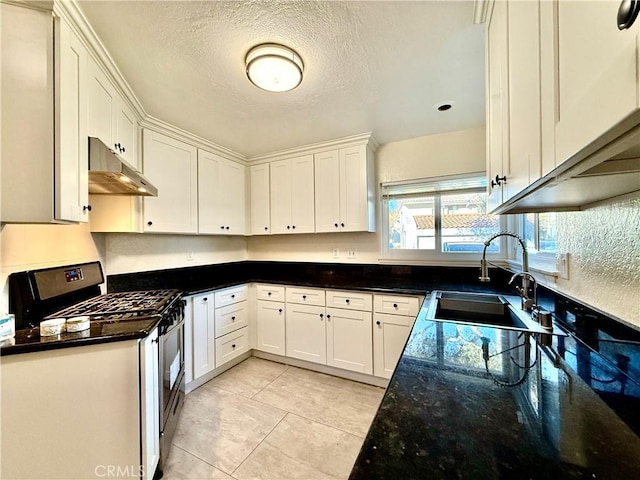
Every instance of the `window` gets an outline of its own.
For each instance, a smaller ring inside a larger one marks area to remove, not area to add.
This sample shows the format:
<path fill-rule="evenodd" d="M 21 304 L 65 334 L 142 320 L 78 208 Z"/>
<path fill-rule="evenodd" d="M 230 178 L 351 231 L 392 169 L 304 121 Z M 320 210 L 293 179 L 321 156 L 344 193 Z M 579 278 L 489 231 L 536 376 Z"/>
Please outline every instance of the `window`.
<path fill-rule="evenodd" d="M 539 253 L 556 254 L 556 239 L 557 235 L 556 220 L 556 213 L 531 213 L 523 215 L 523 222 L 522 235 L 527 246 L 528 251 L 534 253 Z"/>
<path fill-rule="evenodd" d="M 484 241 L 493 234 L 502 230 L 501 217 L 487 214 L 486 197 L 486 179 L 482 173 L 471 176 L 456 176 L 410 182 L 382 184 L 383 244 L 383 257 L 391 259 L 408 259 L 423 260 L 448 258 L 457 260 L 478 259 L 484 248 Z M 501 247 L 500 241 L 495 241 L 486 250 L 494 255 L 500 253 Z"/>

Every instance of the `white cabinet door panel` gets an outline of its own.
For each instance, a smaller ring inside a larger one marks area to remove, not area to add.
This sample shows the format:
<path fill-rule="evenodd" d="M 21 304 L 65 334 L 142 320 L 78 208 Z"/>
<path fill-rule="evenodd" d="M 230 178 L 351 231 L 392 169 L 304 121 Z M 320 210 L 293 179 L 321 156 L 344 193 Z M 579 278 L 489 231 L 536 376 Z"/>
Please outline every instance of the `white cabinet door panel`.
<path fill-rule="evenodd" d="M 257 300 L 257 316 L 256 320 L 257 332 L 257 344 L 256 349 L 267 352 L 284 356 L 286 354 L 285 347 L 285 304 L 280 302 Z"/>
<path fill-rule="evenodd" d="M 414 317 L 409 317 L 397 315 L 375 314 L 374 317 L 373 334 L 374 354 L 374 375 L 385 378 L 391 377 L 399 360 L 408 338 L 414 321 Z"/>
<path fill-rule="evenodd" d="M 251 198 L 250 203 L 251 213 L 251 235 L 258 235 L 267 234 L 271 233 L 270 188 L 270 164 L 266 164 L 250 166 L 250 192 Z"/>
<path fill-rule="evenodd" d="M 340 194 L 341 190 L 340 185 L 340 159 L 338 150 L 334 150 L 314 155 L 315 183 L 315 232 L 336 232 L 341 230 L 340 225 Z"/>
<path fill-rule="evenodd" d="M 197 207 L 197 149 L 185 143 L 146 129 L 143 136 L 144 147 L 144 174 L 158 189 L 158 197 L 144 197 L 144 226 L 145 232 L 171 233 L 197 233 L 198 212 Z"/>
<path fill-rule="evenodd" d="M 160 418 L 161 414 L 159 403 L 159 362 L 158 331 L 156 327 L 145 339 L 140 342 L 140 372 L 141 394 L 141 417 L 142 427 L 141 436 L 142 458 L 142 479 L 147 480 L 152 479 L 159 461 L 160 453 Z"/>
<path fill-rule="evenodd" d="M 346 310 L 327 307 L 326 314 L 327 348 L 327 365 L 367 374 L 373 374 L 372 331 L 372 314 L 369 312 Z"/>
<path fill-rule="evenodd" d="M 191 340 L 192 362 L 193 379 L 196 379 L 214 369 L 215 355 L 215 327 L 214 302 L 213 291 L 192 296 L 192 336 Z"/>
<path fill-rule="evenodd" d="M 326 364 L 326 336 L 324 312 L 324 307 L 308 305 L 287 304 L 286 309 L 286 354 L 287 356 L 317 363 Z"/>

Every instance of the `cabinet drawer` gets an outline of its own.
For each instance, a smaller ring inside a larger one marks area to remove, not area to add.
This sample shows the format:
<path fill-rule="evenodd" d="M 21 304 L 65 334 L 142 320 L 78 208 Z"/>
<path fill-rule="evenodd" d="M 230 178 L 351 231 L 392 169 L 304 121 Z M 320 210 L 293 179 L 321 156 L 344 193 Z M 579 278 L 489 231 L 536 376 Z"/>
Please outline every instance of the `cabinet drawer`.
<path fill-rule="evenodd" d="M 248 347 L 248 327 L 244 327 L 240 329 L 216 339 L 215 342 L 216 346 L 215 350 L 216 364 L 216 368 L 247 351 Z"/>
<path fill-rule="evenodd" d="M 286 287 L 286 302 L 289 303 L 303 304 L 319 306 L 325 306 L 325 291 L 317 289 L 308 289 L 304 288 Z"/>
<path fill-rule="evenodd" d="M 415 317 L 395 314 L 384 314 L 376 313 L 373 317 L 376 326 L 385 325 L 395 325 L 407 327 L 411 328 L 415 321 Z"/>
<path fill-rule="evenodd" d="M 248 289 L 247 285 L 239 285 L 241 286 L 231 287 L 226 289 L 215 291 L 215 305 L 217 308 L 235 303 L 246 300 L 248 296 Z"/>
<path fill-rule="evenodd" d="M 285 300 L 285 287 L 281 286 L 271 285 L 257 285 L 256 289 L 257 295 L 257 299 L 260 300 L 278 301 L 281 302 Z"/>
<path fill-rule="evenodd" d="M 416 316 L 419 310 L 421 301 L 421 297 L 415 296 L 404 296 L 382 295 L 374 295 L 374 311 L 378 313 L 384 313 L 411 316 Z"/>
<path fill-rule="evenodd" d="M 215 309 L 215 339 L 247 325 L 248 321 L 247 306 L 247 301 L 238 303 Z"/>
<path fill-rule="evenodd" d="M 334 291 L 328 290 L 326 293 L 326 306 L 353 310 L 370 311 L 372 310 L 372 301 L 373 295 L 365 293 L 344 291 Z"/>

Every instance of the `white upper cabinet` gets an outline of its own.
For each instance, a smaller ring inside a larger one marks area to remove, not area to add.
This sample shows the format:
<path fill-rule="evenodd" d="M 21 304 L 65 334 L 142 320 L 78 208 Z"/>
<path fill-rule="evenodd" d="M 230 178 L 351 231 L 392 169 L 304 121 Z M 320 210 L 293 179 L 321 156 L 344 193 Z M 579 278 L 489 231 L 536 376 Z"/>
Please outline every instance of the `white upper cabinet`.
<path fill-rule="evenodd" d="M 51 13 L 2 2 L 0 6 L 0 27 L 2 99 L 0 153 L 2 175 L 0 179 L 0 221 L 8 223 L 27 223 L 86 222 L 88 218 L 88 175 L 86 125 L 86 99 L 85 83 L 87 51 L 66 20 Z"/>
<path fill-rule="evenodd" d="M 486 153 L 488 184 L 487 188 L 488 192 L 487 207 L 490 212 L 502 204 L 506 191 L 505 181 L 506 174 L 509 170 L 509 144 L 508 99 L 509 93 L 508 50 L 507 7 L 506 2 L 495 2 L 488 23 L 486 56 L 487 60 L 486 103 L 486 128 L 487 132 Z"/>
<path fill-rule="evenodd" d="M 107 146 L 122 157 L 133 166 L 140 170 L 140 166 L 137 153 L 138 131 L 137 121 L 133 113 L 124 100 L 118 93 L 101 68 L 91 57 L 88 62 L 88 136 L 100 138 Z"/>
<path fill-rule="evenodd" d="M 630 29 L 621 31 L 617 28 L 617 14 L 620 1 L 603 1 L 581 2 L 562 0 L 557 3 L 557 87 L 556 160 L 556 164 L 560 164 L 608 132 L 616 135 L 630 127 L 619 124 L 635 114 L 633 123 L 637 124 L 640 107 L 639 73 L 640 65 L 640 23 L 638 19 Z"/>
<path fill-rule="evenodd" d="M 144 171 L 145 175 L 158 189 L 158 197 L 144 197 L 144 231 L 158 233 L 197 233 L 198 227 L 198 204 L 197 149 L 190 145 L 150 130 L 145 129 L 143 133 L 143 145 Z"/>
<path fill-rule="evenodd" d="M 235 162 L 226 159 L 218 155 L 202 150 L 198 150 L 198 233 L 210 234 L 241 235 L 246 233 L 245 200 L 245 167 Z"/>
<path fill-rule="evenodd" d="M 270 165 L 267 163 L 249 167 L 250 185 L 250 204 L 251 228 L 250 233 L 253 235 L 261 235 L 271 233 L 270 222 Z"/>
<path fill-rule="evenodd" d="M 362 231 L 375 231 L 374 204 L 373 156 L 364 144 L 351 147 L 314 154 L 315 174 L 315 197 L 316 217 L 315 232 Z"/>
<path fill-rule="evenodd" d="M 314 169 L 313 154 L 299 157 L 272 162 L 270 168 L 271 233 L 277 234 L 282 233 L 310 233 L 314 231 Z"/>
<path fill-rule="evenodd" d="M 58 54 L 56 60 L 58 88 L 56 97 L 55 110 L 57 110 L 55 168 L 56 172 L 55 193 L 55 218 L 76 222 L 87 222 L 89 218 L 88 187 L 87 102 L 86 80 L 88 52 L 76 34 L 64 19 L 59 19 Z"/>

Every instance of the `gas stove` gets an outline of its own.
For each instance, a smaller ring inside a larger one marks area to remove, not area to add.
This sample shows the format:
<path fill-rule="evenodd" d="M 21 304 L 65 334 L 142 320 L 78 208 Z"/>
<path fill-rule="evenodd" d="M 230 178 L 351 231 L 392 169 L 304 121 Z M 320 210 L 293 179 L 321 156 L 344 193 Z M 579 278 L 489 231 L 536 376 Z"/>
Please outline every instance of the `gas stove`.
<path fill-rule="evenodd" d="M 162 290 L 150 290 L 110 293 L 87 299 L 46 316 L 45 318 L 70 317 L 88 315 L 91 320 L 99 320 L 103 319 L 116 320 L 134 319 L 144 315 L 162 314 L 165 310 L 170 309 L 173 304 L 180 296 L 179 290 L 164 289 Z"/>

